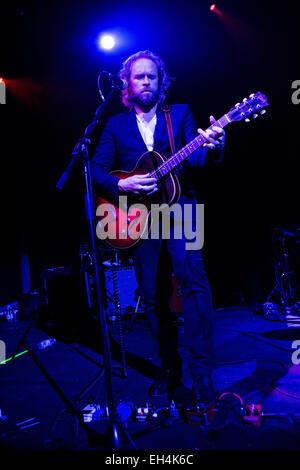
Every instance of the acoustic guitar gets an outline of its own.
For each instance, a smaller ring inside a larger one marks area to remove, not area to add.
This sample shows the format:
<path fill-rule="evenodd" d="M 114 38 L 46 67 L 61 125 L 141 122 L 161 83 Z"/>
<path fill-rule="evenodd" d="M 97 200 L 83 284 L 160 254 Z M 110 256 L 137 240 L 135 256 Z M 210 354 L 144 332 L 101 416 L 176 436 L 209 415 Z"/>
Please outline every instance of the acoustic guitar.
<path fill-rule="evenodd" d="M 97 223 L 96 230 L 98 238 L 104 239 L 113 247 L 119 249 L 131 248 L 138 243 L 146 236 L 151 227 L 150 218 L 151 212 L 165 206 L 169 207 L 178 201 L 181 191 L 179 181 L 173 170 L 208 140 L 200 134 L 172 156 L 168 158 L 154 151 L 145 152 L 140 158 L 131 172 L 116 170 L 110 173 L 122 179 L 135 175 L 147 174 L 157 179 L 158 190 L 148 196 L 131 195 L 120 196 L 119 207 L 96 194 L 95 200 L 96 218 Z M 241 103 L 238 103 L 207 129 L 217 126 L 223 128 L 230 123 L 243 120 L 248 121 L 250 116 L 257 117 L 258 113 L 265 114 L 265 108 L 268 104 L 266 96 L 258 92 L 244 99 Z"/>

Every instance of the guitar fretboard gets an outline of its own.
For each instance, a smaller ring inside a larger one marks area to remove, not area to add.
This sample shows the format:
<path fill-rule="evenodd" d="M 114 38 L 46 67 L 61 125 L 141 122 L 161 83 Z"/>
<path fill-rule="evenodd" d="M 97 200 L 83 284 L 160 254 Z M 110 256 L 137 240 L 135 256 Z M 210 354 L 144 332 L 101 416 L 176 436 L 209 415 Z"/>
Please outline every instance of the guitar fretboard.
<path fill-rule="evenodd" d="M 159 179 L 166 175 L 205 143 L 208 140 L 202 135 L 200 134 L 180 150 L 163 163 L 155 170 L 150 174 L 151 177 L 155 177 Z M 211 129 L 215 126 L 223 128 L 229 123 L 231 122 L 227 115 L 225 113 L 220 119 L 210 126 L 207 130 Z"/>

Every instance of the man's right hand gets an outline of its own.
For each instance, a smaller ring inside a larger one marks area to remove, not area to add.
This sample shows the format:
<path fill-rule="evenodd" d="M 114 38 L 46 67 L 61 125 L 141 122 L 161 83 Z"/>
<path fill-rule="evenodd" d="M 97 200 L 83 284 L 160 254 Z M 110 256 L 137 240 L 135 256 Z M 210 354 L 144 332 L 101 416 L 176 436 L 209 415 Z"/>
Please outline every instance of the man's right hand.
<path fill-rule="evenodd" d="M 120 179 L 118 183 L 118 187 L 120 191 L 140 195 L 149 195 L 153 193 L 158 190 L 156 178 L 150 177 L 148 173 L 143 175 L 134 175 L 124 179 Z"/>

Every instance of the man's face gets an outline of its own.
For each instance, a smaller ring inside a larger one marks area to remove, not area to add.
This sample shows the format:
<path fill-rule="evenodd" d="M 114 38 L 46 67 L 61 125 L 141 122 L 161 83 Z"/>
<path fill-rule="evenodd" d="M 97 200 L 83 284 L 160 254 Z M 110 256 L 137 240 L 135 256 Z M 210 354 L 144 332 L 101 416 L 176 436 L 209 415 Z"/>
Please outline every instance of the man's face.
<path fill-rule="evenodd" d="M 132 66 L 129 85 L 131 94 L 132 96 L 133 102 L 140 106 L 145 111 L 149 110 L 157 103 L 159 95 L 159 89 L 157 65 L 151 60 L 146 58 L 136 59 Z"/>

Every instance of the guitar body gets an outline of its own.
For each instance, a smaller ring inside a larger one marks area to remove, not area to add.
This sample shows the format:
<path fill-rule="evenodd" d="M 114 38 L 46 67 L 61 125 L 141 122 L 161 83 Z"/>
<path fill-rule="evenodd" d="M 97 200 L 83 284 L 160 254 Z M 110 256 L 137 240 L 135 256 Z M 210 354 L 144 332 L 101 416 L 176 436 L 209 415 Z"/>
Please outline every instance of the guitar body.
<path fill-rule="evenodd" d="M 127 205 L 122 204 L 118 207 L 103 198 L 96 196 L 95 200 L 97 229 L 97 234 L 99 238 L 104 239 L 113 247 L 120 249 L 127 249 L 137 244 L 150 228 L 149 219 L 152 204 L 164 204 L 168 206 L 175 203 L 179 199 L 181 190 L 177 176 L 170 172 L 158 181 L 158 190 L 149 196 L 125 195 L 127 199 Z M 120 179 L 124 179 L 134 175 L 139 175 L 151 173 L 167 160 L 164 156 L 154 151 L 150 151 L 143 154 L 138 161 L 134 169 L 130 172 L 117 170 L 110 173 Z"/>

